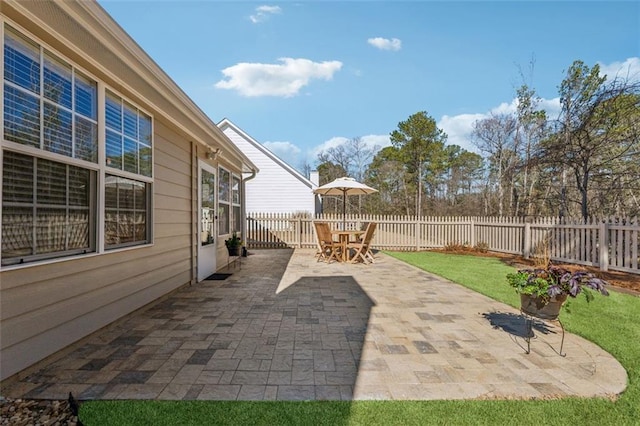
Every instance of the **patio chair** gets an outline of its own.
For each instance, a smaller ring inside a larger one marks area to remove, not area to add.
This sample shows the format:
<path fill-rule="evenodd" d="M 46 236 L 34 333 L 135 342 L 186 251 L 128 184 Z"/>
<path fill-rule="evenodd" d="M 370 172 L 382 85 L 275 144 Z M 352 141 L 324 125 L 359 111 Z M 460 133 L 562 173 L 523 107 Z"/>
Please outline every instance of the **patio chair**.
<path fill-rule="evenodd" d="M 353 263 L 359 259 L 365 263 L 374 263 L 373 257 L 370 251 L 370 245 L 377 226 L 377 222 L 370 222 L 367 227 L 365 232 L 362 238 L 358 241 L 347 244 L 347 250 L 355 249 L 355 254 L 351 257 L 350 262 Z"/>
<path fill-rule="evenodd" d="M 340 255 L 341 243 L 334 241 L 328 223 L 324 222 L 314 222 L 318 244 L 319 252 L 317 261 L 323 260 L 328 263 L 333 259 L 340 261 Z"/>

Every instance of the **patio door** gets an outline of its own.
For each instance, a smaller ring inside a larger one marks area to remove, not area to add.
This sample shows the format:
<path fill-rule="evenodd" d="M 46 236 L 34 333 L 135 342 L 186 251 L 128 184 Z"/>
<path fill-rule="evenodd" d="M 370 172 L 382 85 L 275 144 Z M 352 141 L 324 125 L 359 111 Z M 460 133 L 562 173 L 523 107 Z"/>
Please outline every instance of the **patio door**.
<path fill-rule="evenodd" d="M 216 256 L 217 248 L 216 240 L 217 236 L 216 227 L 216 211 L 215 207 L 216 199 L 216 173 L 215 168 L 203 162 L 199 162 L 199 198 L 198 203 L 199 207 L 198 248 L 198 254 L 197 269 L 198 281 L 201 281 L 216 271 Z"/>

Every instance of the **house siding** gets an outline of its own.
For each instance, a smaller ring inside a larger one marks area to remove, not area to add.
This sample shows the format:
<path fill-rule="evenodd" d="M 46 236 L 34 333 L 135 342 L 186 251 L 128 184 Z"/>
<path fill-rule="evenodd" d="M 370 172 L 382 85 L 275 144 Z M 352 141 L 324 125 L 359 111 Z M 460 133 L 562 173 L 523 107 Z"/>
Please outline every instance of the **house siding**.
<path fill-rule="evenodd" d="M 153 117 L 153 175 L 151 209 L 151 244 L 107 251 L 99 247 L 96 253 L 0 268 L 0 380 L 4 380 L 119 319 L 151 303 L 185 284 L 195 284 L 198 259 L 198 160 L 205 161 L 217 168 L 220 161 L 232 173 L 239 175 L 255 167 L 192 102 L 108 16 L 97 3 L 85 1 L 53 2 L 25 2 L 6 0 L 0 2 L 0 16 L 32 36 L 108 89 L 114 91 Z M 228 259 L 223 238 L 217 237 L 217 264 L 224 267 Z M 217 161 L 206 160 L 207 150 L 221 148 L 224 153 Z"/>
<path fill-rule="evenodd" d="M 159 121 L 155 121 L 155 177 L 153 201 L 154 206 L 153 245 L 128 249 L 3 271 L 1 275 L 0 320 L 1 349 L 2 353 L 1 376 L 6 378 L 131 312 L 144 306 L 167 293 L 191 281 L 192 258 L 191 187 L 190 142 L 172 132 Z"/>

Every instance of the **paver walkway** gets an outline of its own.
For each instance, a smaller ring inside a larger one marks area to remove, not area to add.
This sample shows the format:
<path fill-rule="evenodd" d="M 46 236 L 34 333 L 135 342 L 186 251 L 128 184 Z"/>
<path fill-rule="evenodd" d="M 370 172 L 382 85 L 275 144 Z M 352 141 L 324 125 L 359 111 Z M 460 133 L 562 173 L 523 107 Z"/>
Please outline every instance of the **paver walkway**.
<path fill-rule="evenodd" d="M 65 357 L 2 389 L 3 396 L 51 399 L 65 398 L 70 391 L 79 399 L 321 400 L 388 399 L 548 398 L 567 395 L 610 396 L 624 391 L 628 375 L 619 363 L 599 347 L 575 335 L 566 334 L 564 346 L 566 358 L 556 353 L 561 337 L 554 325 L 537 323 L 530 354 L 525 354 L 524 323 L 517 310 L 379 253 L 373 265 L 316 263 L 312 250 L 256 250 L 224 281 L 206 281 L 183 289 L 144 312 L 139 312 L 99 333 Z"/>

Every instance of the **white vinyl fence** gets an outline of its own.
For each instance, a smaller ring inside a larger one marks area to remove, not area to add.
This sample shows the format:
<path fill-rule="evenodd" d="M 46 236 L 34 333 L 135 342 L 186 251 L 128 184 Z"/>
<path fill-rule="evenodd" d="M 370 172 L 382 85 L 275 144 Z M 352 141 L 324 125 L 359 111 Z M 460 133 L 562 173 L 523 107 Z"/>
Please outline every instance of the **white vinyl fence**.
<path fill-rule="evenodd" d="M 372 244 L 375 249 L 403 251 L 417 251 L 459 244 L 484 247 L 491 251 L 514 254 L 529 257 L 544 246 L 552 260 L 598 267 L 602 270 L 617 270 L 640 274 L 640 224 L 637 218 L 595 218 L 585 222 L 554 218 L 538 218 L 525 220 L 521 218 L 471 217 L 426 217 L 367 215 L 348 215 L 343 219 L 342 215 L 320 215 L 315 218 L 294 214 L 277 214 L 247 213 L 246 239 L 248 248 L 311 247 L 316 247 L 316 239 L 313 224 L 314 220 L 329 222 L 332 229 L 364 229 L 367 223 L 373 221 L 379 223 Z"/>

